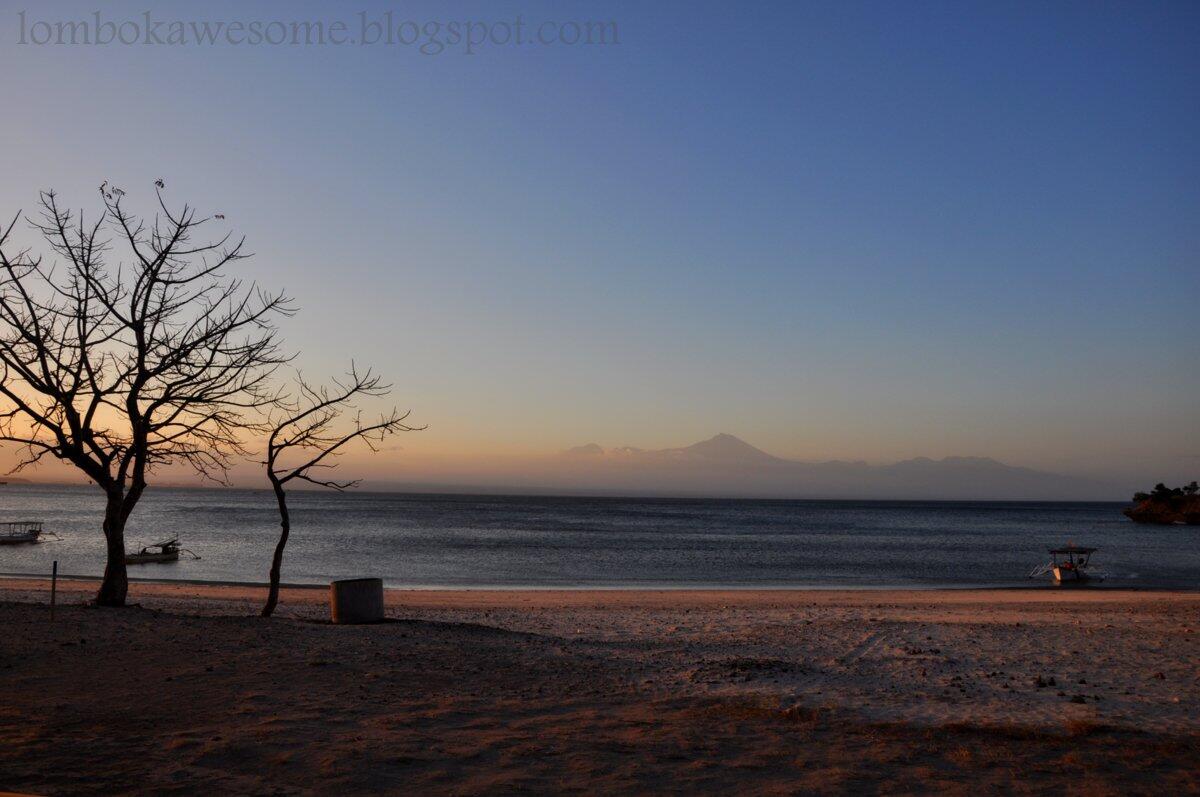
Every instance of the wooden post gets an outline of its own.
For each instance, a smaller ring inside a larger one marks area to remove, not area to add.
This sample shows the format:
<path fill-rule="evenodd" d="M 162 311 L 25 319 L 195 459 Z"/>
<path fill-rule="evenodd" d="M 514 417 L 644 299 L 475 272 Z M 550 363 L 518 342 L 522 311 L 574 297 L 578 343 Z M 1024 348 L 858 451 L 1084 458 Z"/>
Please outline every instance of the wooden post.
<path fill-rule="evenodd" d="M 379 578 L 363 578 L 330 582 L 330 593 L 331 619 L 333 623 L 342 624 L 371 623 L 378 622 L 384 619 L 383 581 Z"/>
<path fill-rule="evenodd" d="M 50 618 L 52 622 L 54 618 L 56 599 L 56 587 L 57 579 L 58 561 L 54 559 L 52 567 L 52 584 L 50 600 Z"/>

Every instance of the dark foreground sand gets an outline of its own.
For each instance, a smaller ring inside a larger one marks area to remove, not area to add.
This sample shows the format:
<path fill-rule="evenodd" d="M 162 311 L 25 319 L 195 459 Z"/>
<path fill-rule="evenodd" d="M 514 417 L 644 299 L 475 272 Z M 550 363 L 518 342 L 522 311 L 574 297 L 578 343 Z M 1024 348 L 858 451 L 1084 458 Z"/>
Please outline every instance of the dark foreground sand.
<path fill-rule="evenodd" d="M 276 620 L 253 618 L 260 589 L 135 584 L 136 609 L 104 610 L 79 605 L 95 585 L 68 581 L 51 624 L 43 582 L 0 582 L 0 789 L 38 793 L 564 793 L 919 793 L 1200 793 L 1200 594 L 1180 593 L 1022 591 L 866 592 L 389 592 L 389 624 L 353 627 L 327 625 L 320 590 L 289 590 Z"/>

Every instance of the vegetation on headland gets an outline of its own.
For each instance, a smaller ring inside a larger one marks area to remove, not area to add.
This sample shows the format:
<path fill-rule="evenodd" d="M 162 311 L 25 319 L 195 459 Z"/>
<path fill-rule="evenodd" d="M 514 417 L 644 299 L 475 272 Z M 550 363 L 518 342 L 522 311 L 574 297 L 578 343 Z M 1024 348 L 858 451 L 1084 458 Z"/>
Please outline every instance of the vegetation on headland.
<path fill-rule="evenodd" d="M 1161 524 L 1185 523 L 1191 525 L 1200 525 L 1200 487 L 1195 480 L 1183 487 L 1169 488 L 1160 481 L 1150 493 L 1138 492 L 1133 495 L 1135 506 L 1125 509 L 1124 514 L 1135 522 Z"/>

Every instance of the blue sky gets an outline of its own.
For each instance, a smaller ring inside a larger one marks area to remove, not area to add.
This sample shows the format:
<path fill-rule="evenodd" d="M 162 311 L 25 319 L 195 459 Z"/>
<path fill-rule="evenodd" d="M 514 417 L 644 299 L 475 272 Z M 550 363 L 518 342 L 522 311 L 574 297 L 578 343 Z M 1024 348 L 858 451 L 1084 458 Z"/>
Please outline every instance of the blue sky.
<path fill-rule="evenodd" d="M 781 456 L 886 461 L 910 456 L 981 455 L 1065 471 L 1167 479 L 1194 478 L 1200 455 L 1198 336 L 1200 220 L 1200 5 L 1193 3 L 772 3 L 489 3 L 153 5 L 161 20 L 343 20 L 355 32 L 359 13 L 420 21 L 615 21 L 619 45 L 496 46 L 424 56 L 405 46 L 38 46 L 17 44 L 20 3 L 3 3 L 0 22 L 5 168 L 0 207 L 7 216 L 52 186 L 77 205 L 95 206 L 95 185 L 108 178 L 144 203 L 157 176 L 168 180 L 168 197 L 224 213 L 257 254 L 244 273 L 270 286 L 286 286 L 304 309 L 284 330 L 311 376 L 331 373 L 352 356 L 394 379 L 399 401 L 430 427 L 394 457 L 471 457 L 551 451 L 589 441 L 652 447 L 685 444 L 726 430 Z M 146 5 L 88 3 L 30 7 L 29 20 L 140 20 Z"/>

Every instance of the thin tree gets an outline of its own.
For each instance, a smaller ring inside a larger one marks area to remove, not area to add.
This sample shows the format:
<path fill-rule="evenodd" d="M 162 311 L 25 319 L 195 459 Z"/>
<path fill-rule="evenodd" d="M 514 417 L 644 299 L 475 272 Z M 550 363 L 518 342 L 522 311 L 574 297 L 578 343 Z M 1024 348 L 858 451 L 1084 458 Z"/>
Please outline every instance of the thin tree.
<path fill-rule="evenodd" d="M 27 221 L 53 254 L 49 260 L 13 243 L 20 212 L 0 234 L 0 442 L 16 443 L 22 452 L 14 472 L 52 457 L 72 464 L 103 491 L 106 568 L 95 602 L 108 606 L 124 605 L 127 593 L 124 530 L 155 469 L 171 464 L 184 465 L 207 479 L 222 481 L 233 458 L 246 452 L 243 437 L 276 397 L 270 383 L 272 372 L 288 359 L 280 353 L 274 319 L 292 311 L 285 295 L 268 293 L 224 275 L 224 268 L 244 258 L 243 241 L 227 233 L 195 241 L 213 222 L 185 204 L 176 212 L 168 208 L 159 183 L 154 219 L 145 221 L 124 208 L 122 191 L 103 183 L 100 189 L 104 206 L 92 221 L 61 207 L 53 190 L 40 194 L 40 217 Z"/>
<path fill-rule="evenodd" d="M 410 413 L 394 410 L 367 422 L 356 405 L 359 399 L 389 395 L 392 386 L 381 383 L 380 378 L 369 370 L 360 373 L 353 364 L 347 376 L 328 385 L 315 386 L 298 377 L 295 398 L 280 398 L 270 425 L 265 464 L 268 478 L 274 491 L 280 516 L 280 535 L 275 548 L 269 575 L 269 593 L 260 615 L 270 617 L 277 606 L 283 556 L 291 528 L 286 485 L 297 480 L 320 487 L 343 491 L 357 485 L 359 480 L 338 481 L 327 474 L 337 465 L 334 461 L 348 445 L 360 440 L 373 452 L 378 451 L 378 444 L 390 434 L 423 430 L 427 427 L 412 427 L 405 423 Z M 353 421 L 345 419 L 350 412 L 354 414 Z"/>

